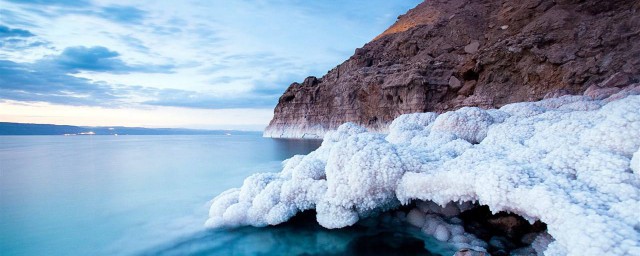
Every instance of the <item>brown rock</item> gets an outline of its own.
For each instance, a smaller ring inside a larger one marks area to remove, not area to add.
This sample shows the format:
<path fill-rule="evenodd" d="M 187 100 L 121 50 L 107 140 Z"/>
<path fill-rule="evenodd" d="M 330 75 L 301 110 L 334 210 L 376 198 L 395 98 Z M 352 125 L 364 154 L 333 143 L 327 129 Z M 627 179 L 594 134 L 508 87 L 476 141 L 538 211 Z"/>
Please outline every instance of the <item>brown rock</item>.
<path fill-rule="evenodd" d="M 344 122 L 355 122 L 374 130 L 384 131 L 391 120 L 402 114 L 417 112 L 444 112 L 466 106 L 493 108 L 514 102 L 541 100 L 546 95 L 583 94 L 592 84 L 589 94 L 597 96 L 614 93 L 615 89 L 600 90 L 607 88 L 623 88 L 640 81 L 640 21 L 640 5 L 634 0 L 601 1 L 597 0 L 571 1 L 538 0 L 532 1 L 511 1 L 506 5 L 497 0 L 479 1 L 451 0 L 447 1 L 425 1 L 399 18 L 397 22 L 371 42 L 356 50 L 353 56 L 320 78 L 307 79 L 301 84 L 293 83 L 282 96 L 274 112 L 274 117 L 265 132 L 265 136 L 282 137 L 321 137 L 326 131 L 335 129 Z M 456 91 L 457 83 L 451 77 L 457 78 L 462 87 Z M 476 43 L 482 50 L 475 50 Z M 468 96 L 462 100 L 458 95 Z"/>
<path fill-rule="evenodd" d="M 479 46 L 479 42 L 477 41 L 475 41 L 471 43 L 464 47 L 464 51 L 467 53 L 471 54 L 475 54 L 478 50 Z"/>
<path fill-rule="evenodd" d="M 488 220 L 488 222 L 492 227 L 494 229 L 504 234 L 509 237 L 515 237 L 523 234 L 518 234 L 522 232 L 522 231 L 531 225 L 523 219 L 512 215 L 507 215 L 503 216 L 499 216 Z"/>
<path fill-rule="evenodd" d="M 460 89 L 462 85 L 460 81 L 456 77 L 452 76 L 449 79 L 448 84 L 451 89 L 456 90 Z"/>
<path fill-rule="evenodd" d="M 565 95 L 569 95 L 572 94 L 568 91 L 563 89 L 559 89 L 548 93 L 542 98 L 546 99 L 553 98 L 557 98 Z"/>
<path fill-rule="evenodd" d="M 616 87 L 621 87 L 627 85 L 630 81 L 629 77 L 628 75 L 624 73 L 618 72 L 603 82 L 603 83 L 599 86 L 603 88 Z"/>
<path fill-rule="evenodd" d="M 586 96 L 590 97 L 597 100 L 601 100 L 621 91 L 623 89 L 616 87 L 609 87 L 603 88 L 597 85 L 593 85 L 589 87 L 585 91 L 583 95 Z"/>
<path fill-rule="evenodd" d="M 473 81 L 469 81 L 465 82 L 464 86 L 458 91 L 458 94 L 461 95 L 467 96 L 472 95 L 475 88 L 476 82 L 476 81 L 471 80 Z"/>

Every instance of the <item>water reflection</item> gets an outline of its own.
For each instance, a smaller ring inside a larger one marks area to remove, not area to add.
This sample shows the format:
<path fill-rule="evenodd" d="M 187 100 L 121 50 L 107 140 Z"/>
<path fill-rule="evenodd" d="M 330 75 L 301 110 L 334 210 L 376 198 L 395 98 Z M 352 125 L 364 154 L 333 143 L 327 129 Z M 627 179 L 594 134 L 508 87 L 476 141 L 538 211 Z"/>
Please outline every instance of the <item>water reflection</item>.
<path fill-rule="evenodd" d="M 287 158 L 291 157 L 291 154 L 306 154 L 312 150 L 318 148 L 321 144 L 323 140 L 319 140 L 305 139 L 306 140 L 298 139 L 270 139 L 273 143 L 273 148 L 270 152 L 274 154 L 273 158 Z"/>
<path fill-rule="evenodd" d="M 330 230 L 320 227 L 315 220 L 315 212 L 311 211 L 297 216 L 291 221 L 277 226 L 261 228 L 246 227 L 242 228 L 201 232 L 189 237 L 140 253 L 144 255 L 437 255 L 425 249 L 425 241 L 416 235 L 418 231 L 404 225 L 390 225 L 370 227 L 361 225 L 335 230 Z"/>

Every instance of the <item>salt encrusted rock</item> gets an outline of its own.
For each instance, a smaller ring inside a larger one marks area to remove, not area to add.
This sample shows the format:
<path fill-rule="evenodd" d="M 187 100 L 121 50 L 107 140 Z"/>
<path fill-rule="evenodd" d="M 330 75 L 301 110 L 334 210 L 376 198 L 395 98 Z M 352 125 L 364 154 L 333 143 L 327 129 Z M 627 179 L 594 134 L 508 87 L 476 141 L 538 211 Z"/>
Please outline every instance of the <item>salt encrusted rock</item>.
<path fill-rule="evenodd" d="M 549 255 L 547 254 L 556 255 L 560 255 L 561 253 L 560 251 L 556 251 L 556 252 L 548 250 L 549 245 L 555 240 L 551 235 L 545 232 L 543 233 L 538 235 L 534 241 L 531 246 L 535 251 L 538 255 Z M 635 251 L 631 251 L 628 255 L 635 255 Z M 560 250 L 562 249 L 556 247 L 555 250 Z M 583 255 L 587 255 L 588 253 L 587 254 L 583 254 Z M 603 254 L 607 254 L 606 252 Z M 584 241 L 587 242 L 589 241 Z M 622 255 L 624 254 L 619 254 Z"/>
<path fill-rule="evenodd" d="M 483 241 L 479 239 L 472 234 L 466 232 L 463 226 L 459 223 L 452 222 L 445 217 L 438 214 L 424 212 L 418 208 L 410 210 L 413 212 L 413 217 L 419 217 L 422 222 L 420 226 L 423 233 L 433 237 L 439 241 L 450 243 L 453 247 L 458 249 L 465 248 L 471 248 L 480 251 L 484 251 L 487 244 Z M 424 221 L 422 221 L 422 216 L 424 216 Z"/>
<path fill-rule="evenodd" d="M 405 170 L 401 160 L 394 146 L 385 140 L 382 135 L 364 133 L 349 137 L 343 141 L 338 142 L 332 149 L 326 167 L 327 190 L 322 201 L 317 204 L 318 222 L 325 227 L 332 228 L 342 227 L 353 224 L 358 220 L 358 216 L 366 216 L 366 213 L 376 209 L 381 206 L 391 205 L 397 202 L 395 195 L 395 189 L 398 182 Z M 335 216 L 348 216 L 348 218 L 336 219 Z"/>
<path fill-rule="evenodd" d="M 466 107 L 459 110 L 445 113 L 437 117 L 431 129 L 434 132 L 450 133 L 458 137 L 472 143 L 479 143 L 485 137 L 489 126 L 494 123 L 493 117 L 486 111 L 475 107 Z"/>
<path fill-rule="evenodd" d="M 407 215 L 407 221 L 412 225 L 417 227 L 421 227 L 424 225 L 426 218 L 426 216 L 424 212 L 419 210 L 420 209 L 412 209 Z"/>
<path fill-rule="evenodd" d="M 413 138 L 419 135 L 427 135 L 429 131 L 429 128 L 436 119 L 438 115 L 434 113 L 416 113 L 414 114 L 409 114 L 403 115 L 399 117 L 391 123 L 390 128 L 390 132 L 386 138 L 389 142 L 394 143 L 399 143 L 405 141 L 409 141 Z"/>
<path fill-rule="evenodd" d="M 306 156 L 298 156 L 286 161 L 282 173 L 255 174 L 248 178 L 240 189 L 226 191 L 213 200 L 207 227 L 220 227 L 246 225 L 261 226 L 278 224 L 307 209 L 316 209 L 318 222 L 325 227 L 336 228 L 351 225 L 360 219 L 417 199 L 430 202 L 416 204 L 424 214 L 423 231 L 441 240 L 479 250 L 486 246 L 464 232 L 449 216 L 463 210 L 464 204 L 452 203 L 473 201 L 487 206 L 494 212 L 505 211 L 517 214 L 531 222 L 539 220 L 547 224 L 549 234 L 538 234 L 531 246 L 537 253 L 549 255 L 640 255 L 640 178 L 637 174 L 640 142 L 640 98 L 634 89 L 626 89 L 601 101 L 585 96 L 566 96 L 534 102 L 511 104 L 498 109 L 465 108 L 439 115 L 419 114 L 402 117 L 393 126 L 388 136 L 370 132 L 350 122 L 327 134 L 320 148 Z M 417 227 L 422 221 L 422 214 L 411 212 L 406 217 Z"/>
<path fill-rule="evenodd" d="M 634 153 L 630 164 L 630 168 L 639 176 L 640 176 L 640 149 L 635 153 Z"/>

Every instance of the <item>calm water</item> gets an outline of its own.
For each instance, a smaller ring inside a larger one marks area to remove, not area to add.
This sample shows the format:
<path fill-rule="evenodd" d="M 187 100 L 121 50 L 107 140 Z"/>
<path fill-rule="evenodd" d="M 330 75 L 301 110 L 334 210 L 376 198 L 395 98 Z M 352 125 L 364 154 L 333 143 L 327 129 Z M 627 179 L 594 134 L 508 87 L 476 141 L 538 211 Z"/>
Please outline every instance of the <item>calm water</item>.
<path fill-rule="evenodd" d="M 269 235 L 282 230 L 275 229 L 265 232 L 254 229 L 245 229 L 212 232 L 202 230 L 208 213 L 207 202 L 224 190 L 241 185 L 243 179 L 251 173 L 279 170 L 281 161 L 295 154 L 305 154 L 320 146 L 318 141 L 303 141 L 266 139 L 256 135 L 228 136 L 15 136 L 0 137 L 0 255 L 120 255 L 151 254 L 254 254 L 260 251 L 246 251 L 246 241 L 251 241 L 271 248 L 276 241 L 263 240 Z M 241 238 L 246 240 L 243 244 L 224 244 Z"/>

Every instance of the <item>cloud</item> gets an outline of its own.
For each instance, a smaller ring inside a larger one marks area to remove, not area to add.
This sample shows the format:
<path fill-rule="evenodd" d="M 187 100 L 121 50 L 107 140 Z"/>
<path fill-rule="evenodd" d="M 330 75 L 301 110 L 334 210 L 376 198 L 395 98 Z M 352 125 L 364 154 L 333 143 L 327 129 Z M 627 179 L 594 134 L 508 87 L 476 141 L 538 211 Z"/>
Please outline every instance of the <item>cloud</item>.
<path fill-rule="evenodd" d="M 75 7 L 80 6 L 85 6 L 90 5 L 89 1 L 85 0 L 7 0 L 7 1 L 20 4 L 46 5 L 63 6 Z"/>
<path fill-rule="evenodd" d="M 84 71 L 113 73 L 120 74 L 134 72 L 172 72 L 172 66 L 142 65 L 130 65 L 120 59 L 120 54 L 105 47 L 99 46 L 89 47 L 77 46 L 65 48 L 59 55 L 49 56 L 32 63 L 19 63 L 8 60 L 0 60 L 0 99 L 35 102 L 46 102 L 69 105 L 104 106 L 116 107 L 126 105 L 135 102 L 128 101 L 132 96 L 156 93 L 157 89 L 134 86 L 113 85 L 102 82 L 94 82 L 88 79 L 74 76 L 72 74 Z"/>
<path fill-rule="evenodd" d="M 150 52 L 150 48 L 146 46 L 144 42 L 141 40 L 131 35 L 123 35 L 119 37 L 120 42 L 121 41 L 128 46 L 136 50 L 137 51 L 144 53 L 148 53 Z"/>
<path fill-rule="evenodd" d="M 144 19 L 146 15 L 146 12 L 140 9 L 134 7 L 128 6 L 116 5 L 113 5 L 102 8 L 98 13 L 98 15 L 103 18 L 113 21 L 123 23 L 132 23 L 134 24 L 141 23 Z"/>
<path fill-rule="evenodd" d="M 67 47 L 60 55 L 49 57 L 38 64 L 41 65 L 52 66 L 64 71 L 74 73 L 82 71 L 108 72 L 113 73 L 124 74 L 134 72 L 157 73 L 167 73 L 172 72 L 173 65 L 130 65 L 121 60 L 118 52 L 112 51 L 105 47 L 99 46 L 87 47 L 83 46 Z"/>
<path fill-rule="evenodd" d="M 98 106 L 150 105 L 213 109 L 218 108 L 242 108 L 273 107 L 281 93 L 294 81 L 300 82 L 308 75 L 319 76 L 349 56 L 354 48 L 369 40 L 388 25 L 378 21 L 378 17 L 390 12 L 393 20 L 400 10 L 419 0 L 403 2 L 376 0 L 365 5 L 351 1 L 312 2 L 300 0 L 271 0 L 191 2 L 179 5 L 169 1 L 155 1 L 151 4 L 136 3 L 132 4 L 112 0 L 94 1 L 10 0 L 0 11 L 0 22 L 13 34 L 26 31 L 33 36 L 0 38 L 0 59 L 6 59 L 1 68 L 0 98 Z"/>
<path fill-rule="evenodd" d="M 11 25 L 17 25 L 27 27 L 31 27 L 35 26 L 32 21 L 26 18 L 22 15 L 16 12 L 6 9 L 0 8 L 0 22 Z"/>
<path fill-rule="evenodd" d="M 11 58 L 11 57 L 28 55 L 28 52 L 47 50 L 50 46 L 48 42 L 43 40 L 30 31 L 28 30 L 0 25 L 0 59 Z"/>
<path fill-rule="evenodd" d="M 6 26 L 0 25 L 0 38 L 19 37 L 31 37 L 35 35 L 30 32 L 31 31 L 20 29 L 13 29 Z"/>
<path fill-rule="evenodd" d="M 53 58 L 53 61 L 65 69 L 72 71 L 84 70 L 97 71 L 111 71 L 123 69 L 128 69 L 126 64 L 121 60 L 117 58 L 121 55 L 115 51 L 111 51 L 105 47 L 97 46 L 89 48 L 82 46 L 78 46 L 76 47 L 70 47 L 65 49 L 60 55 Z"/>
<path fill-rule="evenodd" d="M 0 40 L 0 45 L 3 49 L 4 50 L 15 51 L 22 50 L 30 48 L 42 47 L 46 47 L 47 43 L 42 41 L 26 40 L 15 38 L 12 38 L 4 40 Z"/>
<path fill-rule="evenodd" d="M 158 88 L 129 85 L 117 85 L 94 81 L 72 75 L 82 71 L 118 73 L 139 72 L 155 72 L 153 65 L 137 66 L 127 64 L 119 58 L 120 54 L 105 47 L 99 46 L 89 47 L 78 46 L 67 48 L 58 55 L 47 57 L 33 63 L 19 63 L 7 60 L 0 60 L 0 100 L 8 100 L 30 102 L 45 102 L 57 104 L 79 106 L 99 106 L 116 108 L 137 105 L 166 106 L 202 109 L 259 108 L 270 108 L 274 106 L 280 93 L 259 89 L 268 86 L 260 85 L 253 91 L 234 96 L 198 92 L 189 90 Z M 221 77 L 219 81 L 230 81 L 241 78 L 234 77 Z"/>
<path fill-rule="evenodd" d="M 78 14 L 103 18 L 115 22 L 126 24 L 138 24 L 142 23 L 147 15 L 147 12 L 136 7 L 116 4 L 103 6 L 95 5 L 89 1 L 81 0 L 70 0 L 66 1 L 60 0 L 10 0 L 8 1 L 25 6 L 30 6 L 24 10 L 46 17 L 58 17 L 70 14 Z"/>
<path fill-rule="evenodd" d="M 37 102 L 46 102 L 70 105 L 93 105 L 100 106 L 122 104 L 121 100 L 122 98 L 114 87 L 103 83 L 93 83 L 86 79 L 72 76 L 55 69 L 39 69 L 35 66 L 31 64 L 22 64 L 0 59 L 0 99 L 22 101 Z"/>

